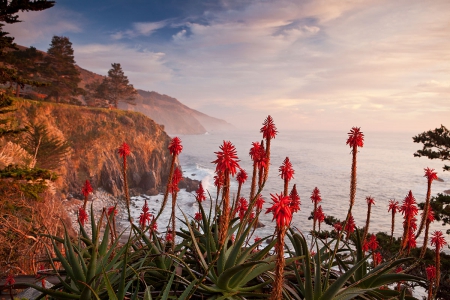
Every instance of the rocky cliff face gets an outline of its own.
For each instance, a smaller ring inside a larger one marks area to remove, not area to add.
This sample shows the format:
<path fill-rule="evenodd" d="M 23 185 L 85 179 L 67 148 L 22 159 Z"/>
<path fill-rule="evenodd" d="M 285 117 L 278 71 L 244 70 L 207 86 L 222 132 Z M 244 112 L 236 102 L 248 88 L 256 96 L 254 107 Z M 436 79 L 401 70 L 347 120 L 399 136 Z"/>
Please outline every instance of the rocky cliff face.
<path fill-rule="evenodd" d="M 56 172 L 61 175 L 57 182 L 59 189 L 64 193 L 70 193 L 80 197 L 81 187 L 86 179 L 90 180 L 94 188 L 102 188 L 115 196 L 123 195 L 122 159 L 118 155 L 117 149 L 124 141 L 130 146 L 131 154 L 128 158 L 128 172 L 127 176 L 130 189 L 136 193 L 155 194 L 162 190 L 167 180 L 170 164 L 170 154 L 168 150 L 170 139 L 161 126 L 140 113 L 118 110 L 113 110 L 31 101 L 20 101 L 18 104 L 19 108 L 16 112 L 17 119 L 23 124 L 30 122 L 46 125 L 51 134 L 68 141 L 71 146 L 71 150 L 62 166 Z"/>

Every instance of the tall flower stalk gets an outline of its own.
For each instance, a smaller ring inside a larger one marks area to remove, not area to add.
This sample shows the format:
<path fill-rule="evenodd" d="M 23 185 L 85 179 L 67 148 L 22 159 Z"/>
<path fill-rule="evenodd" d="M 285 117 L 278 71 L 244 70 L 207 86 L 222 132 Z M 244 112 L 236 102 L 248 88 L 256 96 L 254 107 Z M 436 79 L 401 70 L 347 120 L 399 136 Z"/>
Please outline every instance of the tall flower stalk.
<path fill-rule="evenodd" d="M 314 204 L 313 213 L 313 232 L 315 232 L 316 224 L 316 220 L 314 217 L 316 213 L 318 204 L 322 199 L 320 194 L 320 190 L 316 187 L 315 187 L 312 193 L 310 198 L 313 204 Z"/>
<path fill-rule="evenodd" d="M 236 179 L 238 183 L 238 189 L 236 197 L 236 199 L 240 199 L 240 197 L 242 186 L 246 181 L 248 177 L 248 176 L 245 170 L 243 169 L 239 169 L 239 171 L 236 176 Z"/>
<path fill-rule="evenodd" d="M 404 199 L 400 210 L 404 216 L 404 221 L 403 223 L 404 229 L 400 251 L 401 252 L 408 246 L 408 242 L 412 239 L 411 232 L 411 227 L 415 224 L 414 219 L 418 212 L 418 208 L 416 204 L 416 201 L 411 191 L 410 190 L 408 194 Z"/>
<path fill-rule="evenodd" d="M 369 228 L 370 221 L 371 209 L 372 205 L 375 205 L 375 202 L 373 198 L 374 197 L 368 196 L 366 199 L 368 207 L 367 212 L 366 223 L 364 232 L 363 236 L 363 240 L 365 240 L 367 236 Z"/>
<path fill-rule="evenodd" d="M 358 147 L 363 147 L 364 143 L 364 134 L 360 131 L 360 127 L 353 127 L 348 134 L 348 138 L 346 144 L 350 146 L 352 154 L 351 182 L 350 183 L 350 205 L 347 218 L 348 218 L 354 205 L 355 201 L 357 181 L 357 157 Z"/>
<path fill-rule="evenodd" d="M 425 173 L 424 177 L 427 177 L 427 191 L 425 205 L 424 204 L 424 209 L 421 220 L 420 225 L 417 232 L 416 238 L 420 235 L 426 223 L 426 220 L 428 215 L 428 211 L 430 207 L 431 185 L 433 181 L 437 179 L 437 173 L 433 171 L 435 170 L 428 168 L 428 167 L 424 169 Z"/>
<path fill-rule="evenodd" d="M 212 162 L 216 164 L 216 173 L 224 174 L 223 175 L 222 202 L 222 212 L 220 220 L 219 233 L 219 244 L 223 245 L 226 239 L 228 231 L 229 221 L 231 208 L 230 207 L 230 176 L 234 176 L 239 168 L 238 159 L 235 147 L 231 142 L 227 141 L 223 141 L 223 144 L 219 147 L 221 151 L 215 152 L 217 159 Z"/>
<path fill-rule="evenodd" d="M 300 210 L 301 200 L 299 195 L 297 191 L 296 184 L 294 184 L 289 195 L 289 197 L 291 200 L 291 211 L 294 213 Z"/>
<path fill-rule="evenodd" d="M 123 158 L 123 166 L 122 171 L 124 183 L 124 189 L 126 204 L 128 216 L 129 221 L 132 222 L 131 218 L 130 207 L 130 200 L 128 187 L 127 172 L 127 156 L 131 154 L 128 144 L 124 142 L 119 148 L 118 151 L 119 155 Z"/>
<path fill-rule="evenodd" d="M 426 220 L 425 231 L 425 232 L 422 249 L 421 248 L 420 258 L 423 258 L 425 255 L 427 249 L 427 245 L 429 234 L 429 229 L 430 225 L 435 219 L 433 209 L 430 207 L 428 211 L 428 216 Z"/>
<path fill-rule="evenodd" d="M 181 170 L 177 167 L 174 171 L 171 184 L 169 190 L 172 196 L 172 203 L 171 220 L 172 226 L 171 228 L 173 236 L 175 236 L 176 222 L 175 211 L 176 213 L 176 206 L 177 194 L 179 190 L 178 185 L 182 178 L 182 174 Z M 173 246 L 174 248 L 174 243 Z"/>
<path fill-rule="evenodd" d="M 80 207 L 78 211 L 78 219 L 81 225 L 84 226 L 85 223 L 88 219 L 88 215 L 86 209 L 88 198 L 90 193 L 94 192 L 93 191 L 92 187 L 88 179 L 87 181 L 86 179 L 85 183 L 82 188 L 82 191 L 81 191 L 84 197 L 83 207 Z"/>
<path fill-rule="evenodd" d="M 263 126 L 260 130 L 261 133 L 263 133 L 263 137 L 266 141 L 266 146 L 265 150 L 266 154 L 266 165 L 264 173 L 264 182 L 267 180 L 270 166 L 270 154 L 271 140 L 274 139 L 277 133 L 277 130 L 272 117 L 269 115 L 265 120 L 263 124 Z"/>
<path fill-rule="evenodd" d="M 284 181 L 284 196 L 288 196 L 288 194 L 289 182 L 294 178 L 294 174 L 295 172 L 290 161 L 288 157 L 286 157 L 282 164 L 279 168 L 280 176 Z"/>
<path fill-rule="evenodd" d="M 392 215 L 391 220 L 391 234 L 390 241 L 392 244 L 394 230 L 395 226 L 395 216 L 396 214 L 399 210 L 399 202 L 394 199 L 390 199 L 392 200 L 389 200 L 388 212 L 392 211 L 391 212 Z"/>
<path fill-rule="evenodd" d="M 160 210 L 157 215 L 153 220 L 152 223 L 155 223 L 158 219 L 162 213 L 167 203 L 170 190 L 172 187 L 172 179 L 174 172 L 175 168 L 175 164 L 177 160 L 178 155 L 182 152 L 183 146 L 181 145 L 181 141 L 179 137 L 174 137 L 171 141 L 168 147 L 169 151 L 172 156 L 171 165 L 167 184 L 162 204 Z"/>
<path fill-rule="evenodd" d="M 431 245 L 435 247 L 435 265 L 436 273 L 433 299 L 436 298 L 436 294 L 438 290 L 440 282 L 440 252 L 443 246 L 447 244 L 443 235 L 441 231 L 436 231 L 432 234 L 431 241 Z"/>
<path fill-rule="evenodd" d="M 250 197 L 250 201 L 252 201 L 255 196 L 256 191 L 257 175 L 260 163 L 261 145 L 259 142 L 253 142 L 249 154 L 253 162 L 253 168 L 251 184 Z"/>
<path fill-rule="evenodd" d="M 275 300 L 282 299 L 282 289 L 284 277 L 284 268 L 285 264 L 284 249 L 284 240 L 287 228 L 288 228 L 291 222 L 292 218 L 291 201 L 288 196 L 284 196 L 283 193 L 281 194 L 271 194 L 271 199 L 273 203 L 271 207 L 267 209 L 266 213 L 273 212 L 273 220 L 276 220 L 276 227 L 277 241 L 275 245 L 275 251 L 277 255 L 276 263 L 275 276 L 275 280 L 272 291 L 270 299 Z"/>
<path fill-rule="evenodd" d="M 432 296 L 433 294 L 433 288 L 436 277 L 436 266 L 431 265 L 427 267 L 426 270 L 427 279 L 429 283 L 428 290 L 428 295 L 427 299 L 430 300 L 434 299 L 433 298 Z"/>
<path fill-rule="evenodd" d="M 90 194 L 93 192 L 93 189 L 89 181 L 90 180 L 86 180 L 84 186 L 82 188 L 82 193 L 84 197 L 83 209 L 86 210 L 87 203 L 89 195 Z"/>

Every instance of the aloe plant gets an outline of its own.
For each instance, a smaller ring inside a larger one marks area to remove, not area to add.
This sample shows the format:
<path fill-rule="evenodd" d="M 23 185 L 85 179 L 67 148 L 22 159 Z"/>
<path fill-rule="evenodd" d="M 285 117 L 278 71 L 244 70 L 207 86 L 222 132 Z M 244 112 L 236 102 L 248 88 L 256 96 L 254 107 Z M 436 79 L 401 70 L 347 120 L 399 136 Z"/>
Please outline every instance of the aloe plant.
<path fill-rule="evenodd" d="M 359 231 L 357 234 L 357 240 L 354 247 L 347 245 L 339 249 L 338 254 L 333 259 L 333 253 L 330 245 L 336 241 L 334 240 L 324 243 L 321 249 L 316 241 L 317 253 L 312 256 L 304 236 L 291 230 L 288 236 L 293 246 L 294 255 L 303 257 L 300 261 L 300 267 L 292 270 L 295 275 L 290 282 L 304 299 L 318 300 L 339 299 L 352 299 L 356 297 L 364 297 L 364 299 L 388 299 L 401 296 L 401 292 L 384 288 L 387 286 L 400 281 L 423 282 L 422 278 L 406 274 L 396 273 L 393 270 L 398 266 L 414 259 L 412 258 L 394 258 L 370 269 L 367 262 L 370 256 L 365 256 L 361 246 Z M 333 264 L 329 268 L 329 259 L 333 260 Z M 405 299 L 416 299 L 411 297 L 405 297 Z M 347 259 L 344 258 L 343 253 L 345 253 Z"/>

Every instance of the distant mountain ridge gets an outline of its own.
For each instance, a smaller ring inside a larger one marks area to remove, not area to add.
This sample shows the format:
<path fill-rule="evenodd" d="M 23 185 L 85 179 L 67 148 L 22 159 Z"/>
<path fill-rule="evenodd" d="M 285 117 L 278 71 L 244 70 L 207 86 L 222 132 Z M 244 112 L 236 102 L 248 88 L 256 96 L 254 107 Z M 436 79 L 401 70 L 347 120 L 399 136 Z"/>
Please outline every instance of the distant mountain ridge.
<path fill-rule="evenodd" d="M 234 129 L 234 126 L 224 120 L 212 117 L 196 110 L 192 109 L 185 105 L 175 98 L 152 91 L 144 91 L 137 88 L 136 105 L 131 105 L 123 102 L 119 102 L 119 108 L 121 109 L 140 112 L 152 119 L 159 124 L 163 125 L 166 132 L 173 134 L 203 134 L 209 132 L 216 132 Z M 84 88 L 86 84 L 91 83 L 96 80 L 103 80 L 104 76 L 100 75 L 79 67 L 82 80 L 80 86 Z"/>

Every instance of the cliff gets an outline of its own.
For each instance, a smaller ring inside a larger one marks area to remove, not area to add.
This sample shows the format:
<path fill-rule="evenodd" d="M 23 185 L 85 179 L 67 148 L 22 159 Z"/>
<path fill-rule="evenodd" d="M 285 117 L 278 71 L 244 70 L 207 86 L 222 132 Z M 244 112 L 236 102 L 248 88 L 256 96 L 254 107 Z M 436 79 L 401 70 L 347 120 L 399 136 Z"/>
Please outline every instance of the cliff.
<path fill-rule="evenodd" d="M 229 130 L 233 128 L 232 125 L 223 120 L 212 117 L 192 109 L 178 101 L 178 100 L 169 96 L 160 94 L 154 91 L 150 92 L 141 90 L 137 90 L 138 94 L 136 97 L 136 105 L 132 105 L 124 103 L 119 104 L 120 108 L 129 110 L 138 111 L 148 116 L 157 122 L 164 125 L 167 132 L 177 134 L 203 134 L 207 132 L 211 132 Z"/>
<path fill-rule="evenodd" d="M 80 196 L 81 187 L 86 179 L 90 180 L 94 188 L 102 188 L 115 196 L 121 195 L 123 191 L 122 160 L 117 153 L 118 148 L 124 141 L 130 146 L 131 154 L 128 158 L 128 173 L 129 187 L 137 193 L 155 194 L 162 190 L 168 176 L 170 164 L 170 154 L 167 148 L 171 138 L 164 132 L 163 128 L 152 120 L 140 113 L 98 108 L 90 108 L 70 105 L 20 100 L 17 103 L 18 108 L 15 114 L 19 122 L 23 124 L 31 122 L 38 124 L 45 124 L 51 134 L 70 143 L 70 151 L 60 168 L 56 172 L 61 175 L 57 182 L 58 190 L 64 193 L 68 193 Z"/>

